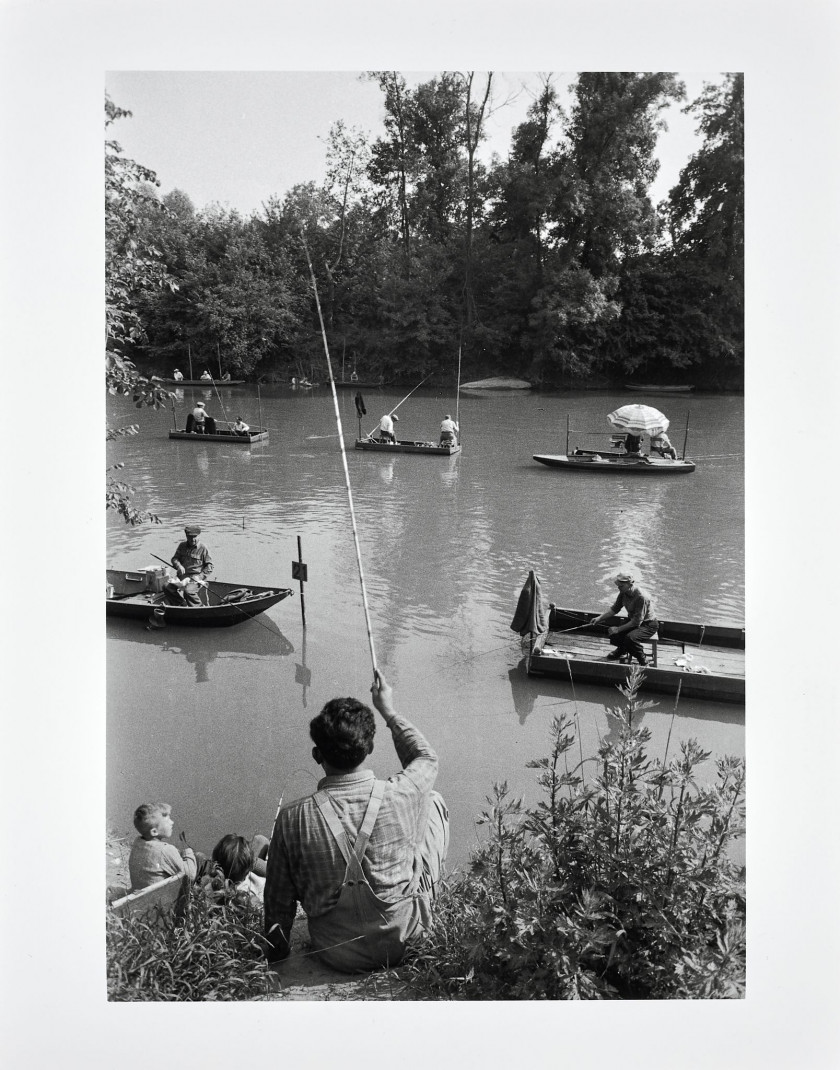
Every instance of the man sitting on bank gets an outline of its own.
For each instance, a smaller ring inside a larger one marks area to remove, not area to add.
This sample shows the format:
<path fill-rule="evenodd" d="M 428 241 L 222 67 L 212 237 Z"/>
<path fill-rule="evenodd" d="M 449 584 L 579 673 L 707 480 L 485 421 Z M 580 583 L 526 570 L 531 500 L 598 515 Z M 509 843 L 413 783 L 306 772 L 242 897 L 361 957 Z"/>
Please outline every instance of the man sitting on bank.
<path fill-rule="evenodd" d="M 619 660 L 628 664 L 634 656 L 641 666 L 647 665 L 647 658 L 641 643 L 655 635 L 658 629 L 658 622 L 649 596 L 635 585 L 633 577 L 627 573 L 619 573 L 614 581 L 619 593 L 611 608 L 591 621 L 592 626 L 609 620 L 608 634 L 610 643 L 617 648 L 607 656 L 607 660 Z M 627 613 L 626 617 L 617 616 L 623 607 Z"/>
<path fill-rule="evenodd" d="M 177 571 L 185 605 L 197 606 L 202 604 L 200 596 L 200 585 L 206 583 L 206 579 L 213 571 L 213 564 L 207 547 L 197 539 L 202 531 L 198 525 L 188 525 L 184 528 L 186 539 L 179 544 L 170 562 Z"/>
<path fill-rule="evenodd" d="M 280 808 L 268 853 L 265 893 L 265 933 L 270 944 L 269 961 L 286 959 L 298 900 L 306 912 L 312 946 L 328 966 L 346 973 L 399 964 L 409 938 L 427 928 L 448 848 L 449 828 L 448 811 L 442 797 L 433 790 L 439 759 L 419 730 L 393 710 L 391 688 L 378 672 L 371 689 L 373 703 L 389 728 L 403 771 L 382 782 L 363 763 L 372 750 L 376 725 L 372 711 L 353 697 L 332 699 L 310 723 L 313 759 L 325 770 L 316 793 Z"/>

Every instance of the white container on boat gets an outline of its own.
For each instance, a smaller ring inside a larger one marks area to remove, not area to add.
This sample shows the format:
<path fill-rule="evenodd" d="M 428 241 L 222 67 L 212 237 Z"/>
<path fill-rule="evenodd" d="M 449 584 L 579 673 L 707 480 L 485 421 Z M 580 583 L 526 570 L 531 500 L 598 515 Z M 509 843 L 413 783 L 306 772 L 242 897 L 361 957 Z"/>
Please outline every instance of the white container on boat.
<path fill-rule="evenodd" d="M 106 586 L 106 599 L 113 599 L 115 591 L 113 584 L 107 583 Z"/>

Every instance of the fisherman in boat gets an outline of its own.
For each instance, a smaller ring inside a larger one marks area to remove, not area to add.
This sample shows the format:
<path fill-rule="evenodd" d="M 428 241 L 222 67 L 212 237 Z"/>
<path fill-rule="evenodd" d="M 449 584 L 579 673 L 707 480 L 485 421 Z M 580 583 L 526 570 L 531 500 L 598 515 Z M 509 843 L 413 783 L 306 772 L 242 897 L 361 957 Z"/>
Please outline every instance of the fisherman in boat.
<path fill-rule="evenodd" d="M 212 381 L 213 377 L 206 368 L 200 377 L 202 381 Z"/>
<path fill-rule="evenodd" d="M 440 446 L 457 445 L 457 440 L 456 436 L 459 432 L 458 424 L 452 420 L 451 415 L 447 414 L 441 423 L 440 428 Z"/>
<path fill-rule="evenodd" d="M 277 962 L 289 956 L 291 931 L 299 901 L 306 913 L 312 946 L 329 967 L 349 973 L 399 964 L 408 939 L 428 927 L 448 848 L 450 818 L 443 798 L 434 790 L 439 758 L 417 728 L 394 710 L 392 690 L 378 671 L 371 688 L 372 702 L 390 731 L 402 771 L 382 781 L 364 763 L 373 749 L 376 721 L 370 708 L 353 697 L 332 699 L 310 723 L 313 758 L 325 771 L 316 792 L 279 809 L 268 854 L 264 902 L 268 960 Z"/>
<path fill-rule="evenodd" d="M 221 378 L 220 382 L 229 382 L 231 377 L 229 372 L 224 374 Z"/>
<path fill-rule="evenodd" d="M 198 401 L 192 412 L 188 417 L 186 431 L 198 434 L 212 434 L 216 432 L 215 420 L 206 411 L 206 403 L 202 401 Z"/>
<path fill-rule="evenodd" d="M 628 433 L 624 440 L 624 446 L 627 454 L 638 455 L 640 454 L 641 448 L 642 436 Z"/>
<path fill-rule="evenodd" d="M 651 438 L 650 445 L 652 450 L 658 453 L 663 457 L 669 458 L 673 460 L 677 460 L 677 451 L 672 445 L 667 434 L 663 431 Z"/>
<path fill-rule="evenodd" d="M 177 580 L 172 582 L 173 590 L 169 592 L 170 597 L 183 596 L 183 603 L 189 606 L 201 606 L 200 587 L 207 584 L 207 578 L 213 571 L 213 564 L 207 547 L 197 539 L 202 529 L 197 525 L 188 525 L 184 528 L 186 539 L 179 544 L 171 560 L 171 564 L 177 571 Z"/>
<path fill-rule="evenodd" d="M 379 428 L 379 441 L 385 443 L 396 443 L 394 431 L 394 422 L 399 421 L 399 417 L 393 413 L 383 415 L 380 421 Z"/>
<path fill-rule="evenodd" d="M 628 573 L 619 573 L 614 581 L 619 593 L 612 606 L 589 623 L 593 625 L 609 622 L 607 630 L 610 642 L 616 649 L 605 657 L 609 660 L 618 660 L 628 665 L 634 657 L 642 667 L 647 664 L 647 657 L 641 643 L 655 635 L 658 629 L 658 623 L 652 603 L 648 595 L 635 585 L 634 578 Z M 618 616 L 622 608 L 626 610 L 627 617 Z"/>
<path fill-rule="evenodd" d="M 249 425 L 242 420 L 241 416 L 238 416 L 233 428 L 234 432 L 239 434 L 243 434 L 248 433 L 250 429 Z"/>
<path fill-rule="evenodd" d="M 176 368 L 173 373 L 173 378 L 176 382 L 180 382 L 184 380 L 184 377 L 180 370 Z"/>

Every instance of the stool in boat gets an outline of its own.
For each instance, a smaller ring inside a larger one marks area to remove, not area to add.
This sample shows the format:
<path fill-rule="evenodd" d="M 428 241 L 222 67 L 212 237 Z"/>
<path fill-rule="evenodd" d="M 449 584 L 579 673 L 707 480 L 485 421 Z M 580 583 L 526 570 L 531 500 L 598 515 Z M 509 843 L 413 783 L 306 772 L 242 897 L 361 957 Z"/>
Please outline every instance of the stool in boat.
<path fill-rule="evenodd" d="M 658 648 L 660 644 L 675 646 L 680 646 L 682 654 L 685 654 L 685 642 L 677 639 L 660 638 L 658 631 L 652 636 L 642 642 L 651 642 L 652 663 L 654 668 L 658 666 Z"/>

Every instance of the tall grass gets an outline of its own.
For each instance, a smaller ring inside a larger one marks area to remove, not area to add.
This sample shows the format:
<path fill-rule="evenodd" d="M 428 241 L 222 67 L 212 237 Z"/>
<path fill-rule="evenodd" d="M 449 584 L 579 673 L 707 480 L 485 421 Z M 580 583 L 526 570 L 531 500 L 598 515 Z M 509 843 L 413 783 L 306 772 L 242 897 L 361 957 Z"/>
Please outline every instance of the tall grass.
<path fill-rule="evenodd" d="M 745 769 L 739 758 L 717 760 L 714 786 L 699 787 L 694 773 L 711 756 L 690 739 L 670 761 L 648 756 L 649 731 L 633 722 L 656 704 L 638 699 L 641 671 L 633 668 L 619 704 L 608 712 L 618 730 L 599 747 L 597 759 L 574 761 L 575 723 L 566 717 L 552 721 L 550 756 L 531 762 L 545 797 L 529 810 L 510 795 L 506 784 L 497 784 L 479 821 L 489 827 L 487 842 L 474 853 L 468 873 L 443 887 L 432 929 L 410 955 L 402 972 L 415 999 L 507 999 L 740 998 L 745 992 L 745 899 L 743 875 L 730 860 L 728 846 L 743 833 Z"/>
<path fill-rule="evenodd" d="M 246 896 L 215 897 L 196 890 L 182 911 L 167 917 L 155 916 L 124 918 L 109 912 L 107 920 L 107 967 L 108 999 L 114 1001 L 134 1001 L 257 1000 L 269 997 L 276 989 L 264 957 L 263 914 L 261 906 Z"/>

